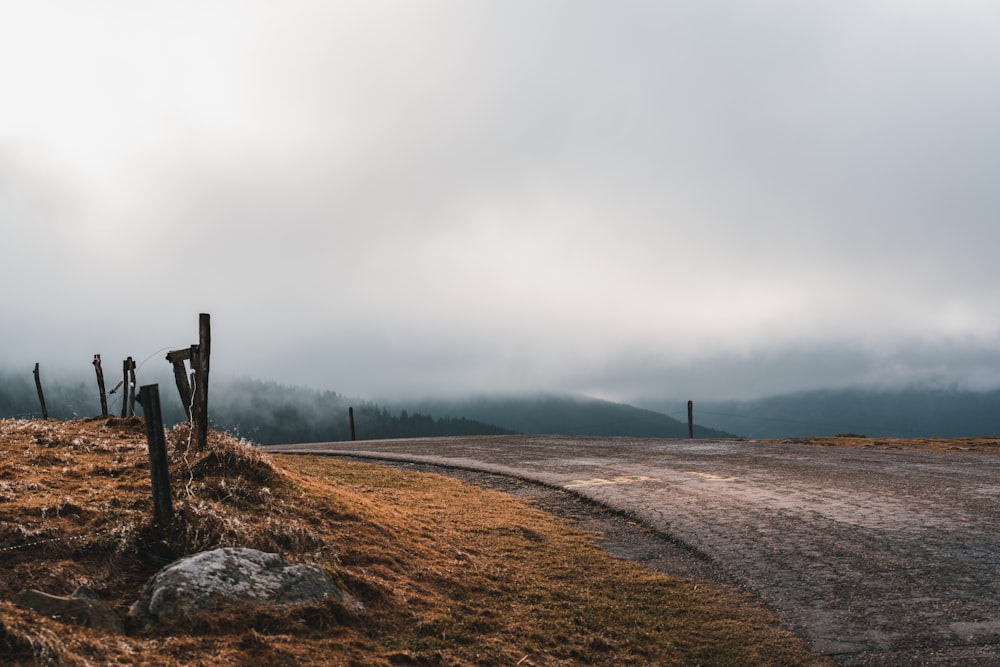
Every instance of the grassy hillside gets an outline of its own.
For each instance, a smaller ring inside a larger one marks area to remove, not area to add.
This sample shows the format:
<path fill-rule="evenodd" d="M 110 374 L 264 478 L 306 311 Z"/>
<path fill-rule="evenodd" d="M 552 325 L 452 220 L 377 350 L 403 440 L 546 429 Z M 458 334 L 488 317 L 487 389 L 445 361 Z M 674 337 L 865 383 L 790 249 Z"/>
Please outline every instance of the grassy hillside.
<path fill-rule="evenodd" d="M 580 532 L 510 496 L 467 486 L 445 477 L 311 457 L 271 457 L 225 433 L 211 432 L 208 452 L 189 451 L 182 427 L 169 432 L 170 469 L 177 520 L 163 535 L 150 525 L 151 502 L 146 447 L 140 420 L 0 421 L 0 663 L 7 665 L 375 665 L 778 665 L 827 664 L 808 652 L 769 615 L 736 591 L 659 575 L 632 564 L 613 560 L 598 549 L 593 534 Z M 355 613 L 332 601 L 283 609 L 243 607 L 144 631 L 129 623 L 124 637 L 62 623 L 6 602 L 23 587 L 65 596 L 84 583 L 123 615 L 152 573 L 179 556 L 222 546 L 241 546 L 280 552 L 288 562 L 317 562 L 334 571 L 366 609 Z"/>

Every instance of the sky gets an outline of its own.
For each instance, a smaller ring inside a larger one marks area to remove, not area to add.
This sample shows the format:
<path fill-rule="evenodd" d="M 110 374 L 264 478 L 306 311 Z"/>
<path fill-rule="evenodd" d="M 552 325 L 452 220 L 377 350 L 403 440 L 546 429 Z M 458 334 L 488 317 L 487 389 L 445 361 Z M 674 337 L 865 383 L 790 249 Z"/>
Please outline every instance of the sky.
<path fill-rule="evenodd" d="M 93 354 L 168 371 L 163 352 L 197 342 L 198 313 L 212 314 L 214 376 L 253 377 L 377 399 L 513 392 L 568 392 L 626 401 L 641 398 L 749 398 L 811 388 L 932 383 L 978 388 L 1000 387 L 1000 122 L 1000 4 L 983 0 L 688 0 L 267 1 L 0 1 L 0 309 L 3 325 L 0 367 L 30 373 L 35 361 L 59 374 L 91 372 Z"/>

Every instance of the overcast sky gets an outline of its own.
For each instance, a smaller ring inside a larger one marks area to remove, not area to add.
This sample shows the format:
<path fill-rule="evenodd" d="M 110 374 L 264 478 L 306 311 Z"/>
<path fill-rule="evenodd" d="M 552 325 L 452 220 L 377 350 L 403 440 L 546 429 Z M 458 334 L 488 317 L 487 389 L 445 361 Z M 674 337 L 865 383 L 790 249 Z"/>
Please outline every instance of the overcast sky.
<path fill-rule="evenodd" d="M 690 1 L 484 0 L 480 1 L 69 1 L 0 3 L 0 226 L 3 332 L 0 366 L 29 373 L 33 365 L 87 371 L 94 352 L 118 363 L 127 355 L 166 367 L 161 350 L 196 343 L 199 312 L 213 315 L 213 375 L 258 377 L 374 398 L 502 391 L 566 391 L 616 399 L 749 397 L 797 389 L 915 381 L 1000 386 L 1000 4 L 983 0 Z"/>

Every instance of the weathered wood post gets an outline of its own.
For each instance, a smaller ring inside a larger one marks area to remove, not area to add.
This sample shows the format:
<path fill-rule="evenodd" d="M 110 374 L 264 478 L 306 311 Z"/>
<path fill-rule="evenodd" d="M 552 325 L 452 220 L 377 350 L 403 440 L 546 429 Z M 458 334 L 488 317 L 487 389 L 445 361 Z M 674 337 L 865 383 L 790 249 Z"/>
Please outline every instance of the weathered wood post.
<path fill-rule="evenodd" d="M 128 405 L 129 405 L 127 417 L 135 417 L 136 390 L 136 365 L 134 359 L 129 356 L 127 360 L 128 364 Z"/>
<path fill-rule="evenodd" d="M 135 363 L 132 357 L 128 357 L 123 363 L 123 379 L 118 386 L 123 386 L 127 389 L 123 390 L 121 416 L 123 418 L 135 416 L 135 405 L 136 401 L 135 392 L 136 377 L 135 373 L 136 369 Z M 115 393 L 117 387 L 109 393 Z"/>
<path fill-rule="evenodd" d="M 191 387 L 184 364 L 184 360 L 190 360 L 192 355 L 192 348 L 168 352 L 166 356 L 167 361 L 171 363 L 173 367 L 175 381 L 185 413 L 187 421 L 191 421 L 191 404 L 192 392 Z"/>
<path fill-rule="evenodd" d="M 199 319 L 199 338 L 197 358 L 192 354 L 192 367 L 195 377 L 192 406 L 192 419 L 195 432 L 196 449 L 203 449 L 207 447 L 208 425 L 208 405 L 209 377 L 211 342 L 210 327 L 210 314 L 201 313 Z"/>
<path fill-rule="evenodd" d="M 37 392 L 41 407 L 42 419 L 48 419 L 48 414 L 43 392 L 40 376 L 39 363 L 36 362 L 33 373 Z"/>
<path fill-rule="evenodd" d="M 349 415 L 350 431 L 351 441 L 355 441 L 356 439 L 355 424 L 353 407 L 349 407 Z"/>
<path fill-rule="evenodd" d="M 150 467 L 154 512 L 154 524 L 165 527 L 173 518 L 165 435 L 158 388 L 157 384 L 141 386 L 139 400 L 142 406 L 145 420 L 150 462 Z"/>
<path fill-rule="evenodd" d="M 110 393 L 114 394 L 118 387 L 127 387 L 128 381 L 128 374 L 129 368 L 128 363 L 129 359 L 123 360 L 123 379 Z M 125 418 L 128 413 L 128 395 L 127 390 L 124 390 L 122 395 L 121 418 Z"/>
<path fill-rule="evenodd" d="M 688 422 L 688 435 L 689 439 L 693 439 L 693 401 L 689 400 L 687 404 Z"/>
<path fill-rule="evenodd" d="M 108 415 L 107 398 L 103 372 L 101 364 L 101 356 L 95 353 L 93 363 L 95 369 L 100 396 L 101 408 L 101 417 L 107 417 Z"/>

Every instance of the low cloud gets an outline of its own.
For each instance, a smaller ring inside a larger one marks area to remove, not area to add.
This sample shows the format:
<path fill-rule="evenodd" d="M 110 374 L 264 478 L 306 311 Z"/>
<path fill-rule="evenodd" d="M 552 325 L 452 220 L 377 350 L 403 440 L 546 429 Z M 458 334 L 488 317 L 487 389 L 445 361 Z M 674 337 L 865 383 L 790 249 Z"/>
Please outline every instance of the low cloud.
<path fill-rule="evenodd" d="M 940 379 L 983 387 L 998 382 L 992 359 L 1000 347 L 998 194 L 989 177 L 1000 169 L 995 110 L 1000 102 L 995 9 L 979 3 L 807 6 L 795 2 L 609 6 L 596 2 L 346 5 L 297 3 L 277 9 L 246 3 L 147 9 L 111 0 L 83 11 L 66 2 L 61 20 L 27 5 L 0 32 L 0 68 L 10 85 L 0 126 L 0 193 L 6 342 L 0 364 L 30 368 L 35 360 L 75 368 L 97 353 L 138 357 L 192 343 L 198 312 L 212 312 L 221 370 L 373 396 L 503 390 L 559 390 L 625 397 L 653 394 L 748 396 L 801 388 Z"/>

